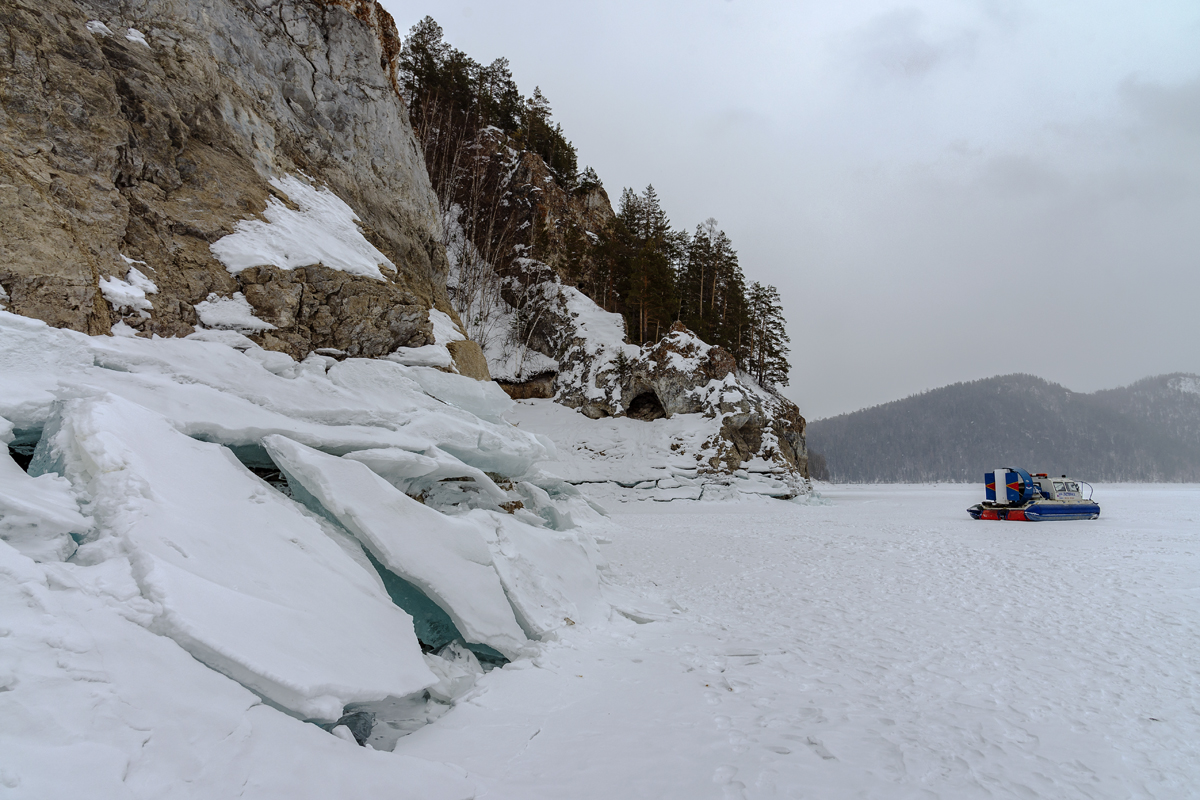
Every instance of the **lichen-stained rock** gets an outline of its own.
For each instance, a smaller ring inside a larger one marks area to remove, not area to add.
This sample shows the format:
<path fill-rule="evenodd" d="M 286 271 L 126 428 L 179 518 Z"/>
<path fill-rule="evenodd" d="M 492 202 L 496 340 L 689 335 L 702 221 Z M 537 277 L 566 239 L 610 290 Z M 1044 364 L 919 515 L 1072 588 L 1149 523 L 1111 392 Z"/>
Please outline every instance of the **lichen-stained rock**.
<path fill-rule="evenodd" d="M 478 343 L 468 340 L 458 340 L 447 343 L 447 347 L 449 351 L 459 374 L 481 381 L 491 381 L 487 361 Z"/>
<path fill-rule="evenodd" d="M 259 318 L 276 326 L 277 330 L 263 332 L 258 338 L 265 348 L 286 352 L 299 360 L 314 350 L 324 348 L 341 350 L 351 357 L 376 357 L 386 355 L 401 346 L 417 347 L 433 342 L 432 330 L 426 310 L 415 295 L 394 284 L 354 276 L 318 265 L 284 271 L 273 267 L 254 267 L 238 273 L 236 280 Z"/>
<path fill-rule="evenodd" d="M 257 315 L 278 329 L 257 335 L 265 346 L 302 356 L 305 348 L 334 347 L 358 355 L 381 355 L 398 345 L 421 346 L 431 337 L 423 310 L 445 302 L 446 263 L 436 202 L 394 78 L 399 39 L 390 16 L 373 0 L 6 0 L 0 8 L 0 279 L 10 311 L 88 333 L 106 333 L 119 320 L 143 334 L 188 335 L 198 321 L 194 306 L 214 294 L 224 299 L 242 291 Z M 351 206 L 363 234 L 393 265 L 382 280 L 338 273 L 318 265 L 290 272 L 274 268 L 231 274 L 210 252 L 210 245 L 264 212 L 272 195 L 287 204 L 270 179 L 302 174 Z M 126 277 L 129 258 L 145 262 L 137 267 L 157 286 L 148 318 L 111 307 L 97 288 L 102 279 Z"/>

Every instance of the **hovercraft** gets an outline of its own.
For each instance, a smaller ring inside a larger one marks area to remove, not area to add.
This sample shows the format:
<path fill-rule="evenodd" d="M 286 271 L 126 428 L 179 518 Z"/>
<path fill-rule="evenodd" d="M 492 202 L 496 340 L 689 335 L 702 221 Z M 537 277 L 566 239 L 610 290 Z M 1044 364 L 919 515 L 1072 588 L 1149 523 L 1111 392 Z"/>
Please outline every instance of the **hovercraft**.
<path fill-rule="evenodd" d="M 1029 521 L 1064 520 L 1086 520 L 1099 518 L 1100 506 L 1091 499 L 1091 485 L 1064 476 L 1052 479 L 1045 473 L 1031 474 L 1024 470 L 1013 468 L 999 468 L 985 474 L 985 502 L 969 507 L 968 512 L 973 519 Z M 1080 484 L 1088 486 L 1089 496 L 1083 499 Z"/>

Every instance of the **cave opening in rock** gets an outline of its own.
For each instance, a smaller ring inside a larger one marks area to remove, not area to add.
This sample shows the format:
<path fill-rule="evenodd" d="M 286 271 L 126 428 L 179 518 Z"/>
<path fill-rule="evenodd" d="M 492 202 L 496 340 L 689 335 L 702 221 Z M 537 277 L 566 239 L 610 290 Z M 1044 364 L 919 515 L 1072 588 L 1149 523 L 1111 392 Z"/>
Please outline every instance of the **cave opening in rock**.
<path fill-rule="evenodd" d="M 666 417 L 666 412 L 659 398 L 653 391 L 647 390 L 634 397 L 627 407 L 627 416 L 638 420 L 649 421 Z"/>

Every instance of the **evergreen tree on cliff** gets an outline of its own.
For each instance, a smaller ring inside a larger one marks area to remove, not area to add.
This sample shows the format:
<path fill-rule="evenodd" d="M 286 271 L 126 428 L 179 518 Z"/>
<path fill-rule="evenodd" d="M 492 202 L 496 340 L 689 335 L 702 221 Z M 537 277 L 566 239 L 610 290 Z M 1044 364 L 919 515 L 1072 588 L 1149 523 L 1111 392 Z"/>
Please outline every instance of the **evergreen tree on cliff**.
<path fill-rule="evenodd" d="M 566 140 L 560 124 L 551 123 L 551 107 L 549 101 L 542 93 L 539 87 L 535 87 L 534 93 L 525 104 L 524 119 L 521 135 L 526 149 L 539 154 L 554 175 L 557 183 L 568 191 L 574 189 L 577 167 L 577 158 L 575 148 Z"/>
<path fill-rule="evenodd" d="M 485 67 L 444 41 L 442 28 L 429 15 L 413 26 L 403 44 L 398 61 L 398 77 L 408 102 L 410 118 L 424 149 L 431 180 L 445 207 L 456 200 L 456 191 L 474 167 L 471 157 L 476 139 L 485 128 L 492 127 L 513 138 L 522 148 L 538 154 L 550 168 L 558 184 L 568 191 L 574 187 L 577 165 L 576 149 L 565 137 L 561 125 L 551 121 L 551 104 L 538 88 L 527 101 L 521 95 L 511 73 L 508 60 L 501 57 Z"/>
<path fill-rule="evenodd" d="M 685 236 L 671 229 L 653 186 L 648 186 L 640 196 L 627 188 L 623 191 L 617 215 L 609 231 L 605 255 L 608 269 L 626 289 L 623 306 L 630 338 L 640 342 L 655 341 L 667 332 L 676 317 L 678 305 L 675 293 L 674 278 L 675 265 L 682 255 Z"/>
<path fill-rule="evenodd" d="M 790 367 L 787 358 L 790 340 L 786 332 L 781 300 L 776 287 L 753 282 L 748 293 L 748 325 L 746 369 L 761 384 L 767 386 L 787 386 Z"/>
<path fill-rule="evenodd" d="M 746 349 L 745 334 L 748 320 L 744 278 L 730 239 L 718 226 L 716 219 L 710 218 L 697 227 L 687 246 L 686 258 L 678 274 L 678 290 L 681 300 L 679 319 L 705 341 L 726 347 L 742 362 Z"/>

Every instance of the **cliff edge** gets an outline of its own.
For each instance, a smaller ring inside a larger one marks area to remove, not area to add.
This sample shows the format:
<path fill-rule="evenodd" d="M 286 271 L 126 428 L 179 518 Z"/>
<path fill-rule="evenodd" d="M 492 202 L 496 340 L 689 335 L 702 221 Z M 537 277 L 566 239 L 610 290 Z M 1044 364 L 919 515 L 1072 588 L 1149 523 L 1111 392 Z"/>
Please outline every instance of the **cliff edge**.
<path fill-rule="evenodd" d="M 397 86 L 395 62 L 400 43 L 392 18 L 373 0 L 249 0 L 145 0 L 141 2 L 7 0 L 0 8 L 0 275 L 0 299 L 10 311 L 90 334 L 188 335 L 197 324 L 239 329 L 269 348 L 301 358 L 314 349 L 331 348 L 357 356 L 381 356 L 400 346 L 418 347 L 434 341 L 427 308 L 449 309 L 445 287 L 447 268 L 436 201 Z M 333 218 L 341 229 L 313 231 L 317 246 L 331 236 L 375 269 L 347 269 L 328 248 L 297 254 L 270 237 L 281 219 L 303 229 Z M 251 257 L 252 266 L 214 254 L 214 244 L 255 229 L 269 256 Z"/>

